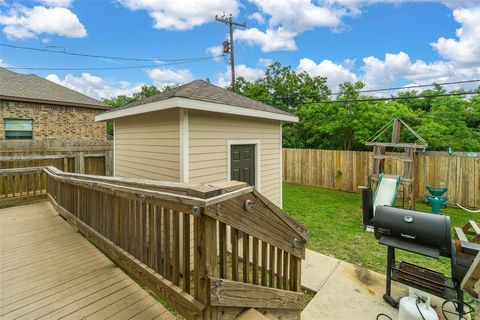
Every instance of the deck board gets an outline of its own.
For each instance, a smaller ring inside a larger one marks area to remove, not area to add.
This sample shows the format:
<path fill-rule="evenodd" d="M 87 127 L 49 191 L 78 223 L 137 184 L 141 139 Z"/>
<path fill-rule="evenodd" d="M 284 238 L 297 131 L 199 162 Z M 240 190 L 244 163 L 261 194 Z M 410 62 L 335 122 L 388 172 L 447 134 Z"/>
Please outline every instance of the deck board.
<path fill-rule="evenodd" d="M 119 319 L 175 319 L 175 317 L 116 266 L 112 262 L 61 218 L 48 202 L 42 202 L 0 210 L 0 319 Z"/>

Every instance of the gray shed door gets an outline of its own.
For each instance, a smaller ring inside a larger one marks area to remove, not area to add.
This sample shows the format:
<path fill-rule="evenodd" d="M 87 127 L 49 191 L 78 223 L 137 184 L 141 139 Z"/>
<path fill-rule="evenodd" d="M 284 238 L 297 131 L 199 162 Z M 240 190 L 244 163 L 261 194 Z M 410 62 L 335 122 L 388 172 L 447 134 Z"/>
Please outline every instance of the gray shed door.
<path fill-rule="evenodd" d="M 253 186 L 255 183 L 255 145 L 231 145 L 231 180 L 243 181 Z"/>

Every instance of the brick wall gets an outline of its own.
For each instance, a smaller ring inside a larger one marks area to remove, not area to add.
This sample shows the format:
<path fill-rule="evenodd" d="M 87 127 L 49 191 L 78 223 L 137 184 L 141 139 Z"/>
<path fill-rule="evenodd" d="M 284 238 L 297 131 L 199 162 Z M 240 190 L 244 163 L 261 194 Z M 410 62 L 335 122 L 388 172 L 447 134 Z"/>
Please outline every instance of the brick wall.
<path fill-rule="evenodd" d="M 4 119 L 29 119 L 33 120 L 33 141 L 40 141 L 54 140 L 59 141 L 78 141 L 85 142 L 106 141 L 106 122 L 95 122 L 95 115 L 104 112 L 103 110 L 92 109 L 79 107 L 50 105 L 25 102 L 10 101 L 0 100 L 0 140 L 5 140 Z"/>

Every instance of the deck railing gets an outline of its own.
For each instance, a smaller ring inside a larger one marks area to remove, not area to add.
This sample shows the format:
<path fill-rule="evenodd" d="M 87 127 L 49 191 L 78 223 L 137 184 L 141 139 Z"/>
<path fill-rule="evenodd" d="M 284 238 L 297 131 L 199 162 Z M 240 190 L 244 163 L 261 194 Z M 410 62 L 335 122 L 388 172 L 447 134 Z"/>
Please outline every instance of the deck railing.
<path fill-rule="evenodd" d="M 18 176 L 9 171 L 9 178 L 34 173 L 40 175 L 45 182 L 47 197 L 60 214 L 135 279 L 166 301 L 179 313 L 187 319 L 233 319 L 246 308 L 255 308 L 288 318 L 298 318 L 303 304 L 303 295 L 301 291 L 301 261 L 305 255 L 306 230 L 250 186 L 237 182 L 208 185 L 193 185 L 142 180 L 94 176 L 65 173 L 53 167 L 18 170 Z"/>
<path fill-rule="evenodd" d="M 0 169 L 0 208 L 29 203 L 45 199 L 46 195 L 46 173 L 43 167 L 37 167 L 33 168 Z"/>

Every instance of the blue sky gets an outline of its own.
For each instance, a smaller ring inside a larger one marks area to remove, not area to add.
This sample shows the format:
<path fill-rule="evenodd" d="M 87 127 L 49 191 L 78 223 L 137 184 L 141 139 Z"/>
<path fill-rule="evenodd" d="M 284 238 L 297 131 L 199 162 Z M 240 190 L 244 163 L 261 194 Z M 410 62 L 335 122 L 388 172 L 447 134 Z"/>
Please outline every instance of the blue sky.
<path fill-rule="evenodd" d="M 235 31 L 237 73 L 252 81 L 263 75 L 266 65 L 274 60 L 291 66 L 299 72 L 305 71 L 314 76 L 326 76 L 333 91 L 342 81 L 363 81 L 370 88 L 475 79 L 480 77 L 480 0 L 318 0 L 261 0 L 105 0 L 42 0 L 30 1 L 0 0 L 1 44 L 46 48 L 55 50 L 124 57 L 172 59 L 202 57 L 218 53 L 218 47 L 227 35 L 226 26 L 213 20 L 215 14 L 232 12 L 236 20 L 247 23 L 247 28 Z M 124 70 L 47 71 L 41 70 L 14 70 L 18 72 L 34 73 L 97 98 L 104 98 L 124 93 L 131 94 L 143 84 L 162 86 L 184 83 L 196 79 L 208 79 L 222 86 L 227 85 L 230 77 L 225 60 L 221 59 L 178 65 L 167 65 L 160 63 L 155 67 Z M 146 65 L 150 62 L 126 61 L 69 56 L 57 53 L 49 53 L 0 47 L 1 64 L 8 67 L 96 68 Z"/>

